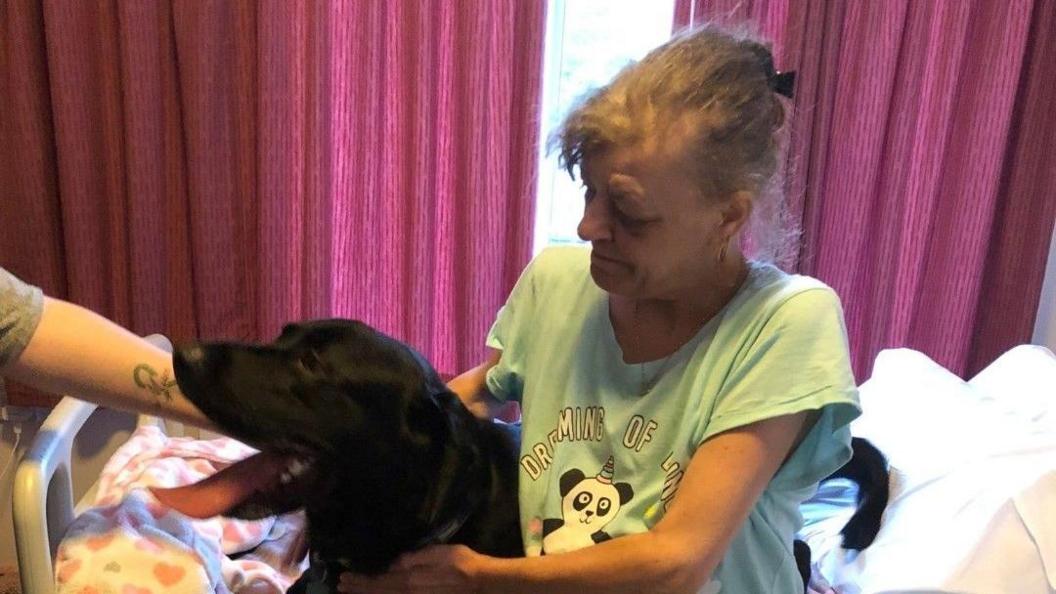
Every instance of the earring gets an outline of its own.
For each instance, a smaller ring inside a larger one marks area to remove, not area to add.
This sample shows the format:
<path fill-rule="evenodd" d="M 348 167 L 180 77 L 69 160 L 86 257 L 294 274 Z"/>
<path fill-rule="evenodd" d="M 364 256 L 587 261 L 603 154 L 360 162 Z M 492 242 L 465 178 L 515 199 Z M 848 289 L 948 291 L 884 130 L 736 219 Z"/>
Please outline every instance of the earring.
<path fill-rule="evenodd" d="M 718 263 L 722 264 L 726 261 L 728 247 L 729 243 L 729 238 L 726 238 L 723 242 L 722 248 L 720 250 L 718 257 Z"/>

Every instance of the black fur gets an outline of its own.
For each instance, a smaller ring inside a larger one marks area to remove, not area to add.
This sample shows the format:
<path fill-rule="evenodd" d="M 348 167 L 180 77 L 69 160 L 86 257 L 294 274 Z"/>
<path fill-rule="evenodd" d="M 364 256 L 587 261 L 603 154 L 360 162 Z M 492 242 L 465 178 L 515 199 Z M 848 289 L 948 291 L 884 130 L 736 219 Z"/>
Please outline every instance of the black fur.
<path fill-rule="evenodd" d="M 850 479 L 858 484 L 857 504 L 858 508 L 841 532 L 843 536 L 843 548 L 854 550 L 863 550 L 874 541 L 880 528 L 882 515 L 887 506 L 889 497 L 889 473 L 886 458 L 874 445 L 864 438 L 852 438 L 853 455 L 851 461 L 832 474 L 828 479 L 843 478 Z"/>
<path fill-rule="evenodd" d="M 889 497 L 889 472 L 886 458 L 870 441 L 855 436 L 852 440 L 852 459 L 824 480 L 843 478 L 854 481 L 858 486 L 857 509 L 848 522 L 841 531 L 843 548 L 851 550 L 863 550 L 875 540 L 881 526 L 882 515 L 887 506 Z M 793 550 L 797 565 L 804 582 L 805 591 L 811 572 L 811 550 L 805 542 L 796 539 Z"/>
<path fill-rule="evenodd" d="M 463 523 L 445 542 L 464 544 L 479 552 L 506 557 L 523 555 L 517 504 L 517 447 L 510 435 L 492 423 L 476 419 L 446 387 L 425 359 L 407 346 L 357 321 L 325 320 L 287 326 L 277 340 L 267 345 L 212 343 L 179 348 L 173 361 L 181 391 L 226 433 L 267 453 L 308 461 L 308 470 L 271 492 L 259 493 L 227 514 L 250 519 L 304 508 L 308 522 L 308 545 L 315 561 L 325 564 L 328 585 L 332 588 L 341 569 L 370 574 L 384 572 L 399 554 L 425 545 L 450 527 Z"/>

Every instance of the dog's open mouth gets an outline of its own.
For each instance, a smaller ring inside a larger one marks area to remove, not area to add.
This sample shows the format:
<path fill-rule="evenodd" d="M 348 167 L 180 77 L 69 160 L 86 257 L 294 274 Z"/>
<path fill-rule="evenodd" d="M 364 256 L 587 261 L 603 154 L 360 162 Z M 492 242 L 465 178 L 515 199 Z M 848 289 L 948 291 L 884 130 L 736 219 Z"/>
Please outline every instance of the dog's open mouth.
<path fill-rule="evenodd" d="M 313 472 L 312 459 L 299 455 L 261 452 L 235 463 L 198 483 L 172 488 L 154 488 L 150 489 L 159 502 L 189 517 L 203 519 L 220 515 L 248 519 L 254 519 L 294 510 L 300 507 L 309 488 L 309 477 Z"/>

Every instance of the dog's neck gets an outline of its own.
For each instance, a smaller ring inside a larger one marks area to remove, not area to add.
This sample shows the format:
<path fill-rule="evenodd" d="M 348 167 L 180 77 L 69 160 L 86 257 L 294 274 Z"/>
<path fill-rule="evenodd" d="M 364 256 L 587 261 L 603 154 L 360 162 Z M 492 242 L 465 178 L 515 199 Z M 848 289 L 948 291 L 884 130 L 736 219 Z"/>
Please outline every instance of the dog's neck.
<path fill-rule="evenodd" d="M 479 422 L 462 404 L 457 397 L 437 399 L 447 419 L 447 428 L 450 438 L 450 446 L 445 448 L 438 485 L 434 491 L 435 495 L 424 502 L 421 516 L 427 518 L 426 525 L 432 528 L 414 544 L 413 548 L 417 549 L 432 544 L 442 544 L 448 542 L 463 526 L 480 504 L 479 497 L 473 494 L 487 491 L 485 467 L 482 463 L 481 454 L 461 445 L 459 437 L 478 429 Z M 480 489 L 466 488 L 479 483 Z M 456 489 L 456 485 L 463 488 Z"/>
<path fill-rule="evenodd" d="M 361 506 L 368 509 L 378 501 L 399 502 L 399 492 L 415 489 L 423 481 L 430 485 L 430 494 L 416 509 L 392 509 L 392 517 L 402 517 L 408 520 L 395 526 L 379 522 L 376 517 L 357 517 L 340 529 L 345 546 L 335 551 L 331 543 L 309 542 L 313 550 L 324 553 L 315 557 L 333 567 L 361 572 L 383 571 L 399 552 L 418 549 L 428 545 L 446 543 L 458 535 L 468 521 L 480 509 L 484 495 L 490 492 L 493 478 L 489 472 L 485 453 L 474 446 L 475 440 L 469 437 L 481 432 L 480 422 L 453 396 L 451 403 L 442 398 L 438 403 L 447 418 L 442 450 L 431 465 L 436 469 L 427 476 L 404 476 L 395 483 L 372 480 L 362 481 L 356 489 L 341 500 L 340 507 Z M 324 508 L 309 508 L 309 539 L 319 534 L 311 528 L 316 523 L 330 523 L 337 514 L 331 507 L 338 503 L 330 499 Z M 385 533 L 392 550 L 382 550 L 377 544 L 379 533 Z M 387 485 L 383 492 L 373 492 L 372 486 Z M 400 483 L 411 480 L 417 485 Z"/>

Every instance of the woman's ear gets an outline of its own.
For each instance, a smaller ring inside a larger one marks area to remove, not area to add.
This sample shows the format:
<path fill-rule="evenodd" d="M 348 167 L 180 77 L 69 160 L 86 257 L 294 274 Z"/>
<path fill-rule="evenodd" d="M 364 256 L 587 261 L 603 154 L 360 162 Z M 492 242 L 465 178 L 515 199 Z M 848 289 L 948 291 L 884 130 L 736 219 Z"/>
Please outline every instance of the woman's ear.
<path fill-rule="evenodd" d="M 748 221 L 752 212 L 753 204 L 753 199 L 751 193 L 744 191 L 737 191 L 730 198 L 721 208 L 722 219 L 719 225 L 719 229 L 722 237 L 732 237 L 737 234 Z"/>

